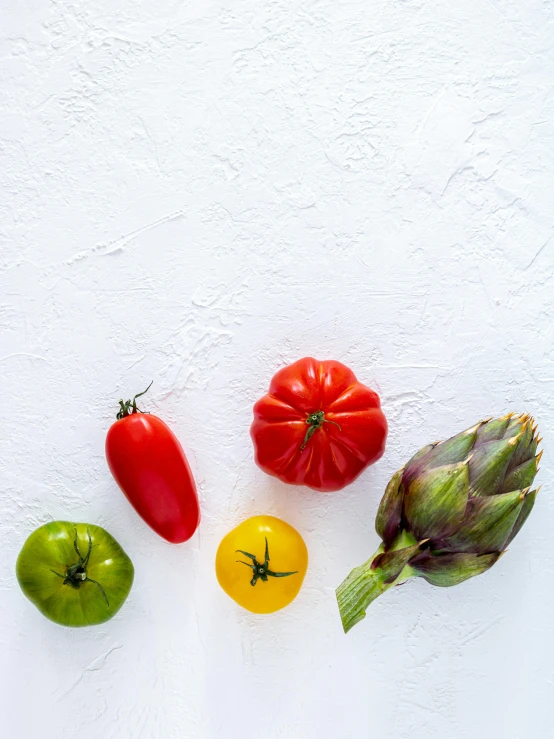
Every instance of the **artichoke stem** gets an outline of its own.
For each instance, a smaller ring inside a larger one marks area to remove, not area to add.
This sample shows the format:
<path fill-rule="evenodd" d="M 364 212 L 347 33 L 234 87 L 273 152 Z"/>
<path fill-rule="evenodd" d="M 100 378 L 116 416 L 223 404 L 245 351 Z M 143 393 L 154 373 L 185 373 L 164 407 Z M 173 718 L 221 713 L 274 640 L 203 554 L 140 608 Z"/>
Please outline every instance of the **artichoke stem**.
<path fill-rule="evenodd" d="M 372 569 L 373 560 L 382 553 L 382 547 L 365 563 L 353 569 L 349 575 L 336 590 L 336 594 L 344 632 L 347 633 L 352 627 L 365 618 L 367 607 L 379 596 L 397 582 L 386 583 L 379 568 Z"/>
<path fill-rule="evenodd" d="M 365 617 L 367 607 L 378 597 L 395 585 L 402 583 L 415 574 L 413 570 L 408 564 L 411 558 L 425 542 L 417 543 L 413 535 L 402 530 L 385 554 L 384 543 L 380 546 L 373 556 L 364 564 L 353 569 L 336 591 L 336 595 L 342 622 L 345 633 Z M 398 552 L 402 556 L 394 557 L 394 552 Z"/>

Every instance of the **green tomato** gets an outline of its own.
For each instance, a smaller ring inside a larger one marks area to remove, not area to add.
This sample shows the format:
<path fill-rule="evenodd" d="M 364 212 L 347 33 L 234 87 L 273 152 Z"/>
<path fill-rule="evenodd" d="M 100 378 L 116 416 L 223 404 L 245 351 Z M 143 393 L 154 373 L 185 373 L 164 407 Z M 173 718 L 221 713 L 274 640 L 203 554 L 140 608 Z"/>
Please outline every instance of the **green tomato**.
<path fill-rule="evenodd" d="M 24 594 L 39 610 L 43 615 L 58 624 L 73 627 L 89 626 L 103 623 L 112 618 L 122 606 L 130 591 L 134 576 L 134 569 L 131 561 L 116 540 L 104 529 L 99 526 L 61 521 L 55 521 L 39 527 L 27 539 L 19 555 L 16 566 L 17 579 Z"/>

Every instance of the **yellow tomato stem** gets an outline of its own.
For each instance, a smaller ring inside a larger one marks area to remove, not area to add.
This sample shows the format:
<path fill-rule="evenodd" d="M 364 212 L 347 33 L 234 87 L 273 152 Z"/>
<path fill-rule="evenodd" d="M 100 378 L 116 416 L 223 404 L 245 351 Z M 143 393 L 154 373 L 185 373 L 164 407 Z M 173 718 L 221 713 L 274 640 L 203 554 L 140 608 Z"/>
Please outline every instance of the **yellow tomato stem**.
<path fill-rule="evenodd" d="M 255 586 L 259 578 L 265 583 L 269 577 L 286 577 L 294 574 L 298 574 L 298 571 L 290 572 L 274 572 L 268 569 L 269 561 L 270 561 L 268 543 L 267 537 L 265 537 L 265 560 L 263 564 L 257 561 L 256 556 L 243 550 L 236 550 L 236 552 L 244 555 L 251 559 L 253 564 L 250 564 L 241 560 L 236 560 L 237 563 L 241 563 L 252 569 L 254 573 L 250 585 Z"/>

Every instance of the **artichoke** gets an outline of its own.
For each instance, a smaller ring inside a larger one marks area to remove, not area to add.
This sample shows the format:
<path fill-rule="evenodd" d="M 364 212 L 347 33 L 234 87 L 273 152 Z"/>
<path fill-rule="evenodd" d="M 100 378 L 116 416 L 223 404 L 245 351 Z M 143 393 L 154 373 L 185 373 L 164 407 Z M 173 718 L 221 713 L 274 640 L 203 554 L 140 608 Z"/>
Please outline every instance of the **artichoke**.
<path fill-rule="evenodd" d="M 372 558 L 352 571 L 336 591 L 341 618 L 346 633 L 365 616 L 367 606 L 392 586 L 403 583 L 410 577 L 422 577 L 430 584 L 441 587 L 453 586 L 484 572 L 494 565 L 524 524 L 534 504 L 538 489 L 530 490 L 542 455 L 537 453 L 538 438 L 536 425 L 530 416 L 510 414 L 501 418 L 485 420 L 448 440 L 423 447 L 390 481 L 378 509 L 375 526 L 383 542 Z"/>

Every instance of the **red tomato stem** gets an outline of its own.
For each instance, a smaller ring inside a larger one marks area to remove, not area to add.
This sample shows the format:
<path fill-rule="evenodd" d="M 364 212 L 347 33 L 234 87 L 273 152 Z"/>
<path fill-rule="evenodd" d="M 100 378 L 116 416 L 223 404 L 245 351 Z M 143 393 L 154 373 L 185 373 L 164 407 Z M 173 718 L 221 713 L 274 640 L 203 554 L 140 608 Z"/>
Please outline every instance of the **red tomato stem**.
<path fill-rule="evenodd" d="M 342 431 L 340 425 L 336 422 L 325 419 L 324 415 L 324 411 L 320 410 L 309 415 L 305 422 L 311 427 L 307 431 L 299 451 L 303 451 L 315 430 L 321 428 L 324 423 L 330 423 L 338 427 Z"/>
<path fill-rule="evenodd" d="M 125 401 L 121 400 L 119 401 L 120 409 L 117 414 L 116 419 L 120 420 L 132 414 L 139 413 L 146 413 L 137 408 L 136 401 L 137 398 L 142 396 L 148 392 L 153 383 L 152 380 L 148 387 L 143 391 L 135 395 L 132 400 Z"/>

